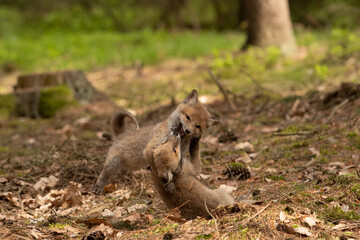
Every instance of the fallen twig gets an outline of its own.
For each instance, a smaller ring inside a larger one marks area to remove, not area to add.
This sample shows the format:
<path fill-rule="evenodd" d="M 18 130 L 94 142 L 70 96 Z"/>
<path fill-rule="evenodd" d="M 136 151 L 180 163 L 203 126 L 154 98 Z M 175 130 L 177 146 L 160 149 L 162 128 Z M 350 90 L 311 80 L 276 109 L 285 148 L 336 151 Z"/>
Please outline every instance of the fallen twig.
<path fill-rule="evenodd" d="M 336 112 L 345 105 L 349 102 L 349 99 L 346 99 L 339 104 L 335 106 L 329 116 L 326 121 L 326 123 L 328 123 Z"/>
<path fill-rule="evenodd" d="M 242 200 L 247 199 L 250 195 L 255 185 L 256 184 L 253 184 L 250 189 L 247 193 L 247 194 L 239 196 L 236 200 L 238 202 Z"/>
<path fill-rule="evenodd" d="M 286 136 L 301 135 L 307 135 L 313 133 L 311 132 L 293 132 L 289 133 L 273 133 L 272 136 Z"/>
<path fill-rule="evenodd" d="M 214 219 L 217 236 L 217 238 L 220 239 L 220 235 L 218 227 L 217 219 L 212 215 L 207 206 L 206 201 L 205 199 L 205 202 L 204 202 L 206 210 L 213 219 Z"/>
<path fill-rule="evenodd" d="M 227 91 L 222 85 L 219 80 L 217 76 L 214 75 L 210 69 L 208 71 L 209 75 L 211 78 L 215 83 L 216 84 L 223 95 L 225 100 L 227 103 L 231 111 L 235 111 L 236 109 L 236 107 L 234 103 L 230 99 L 227 93 Z"/>
<path fill-rule="evenodd" d="M 273 201 L 270 201 L 266 206 L 254 215 L 251 217 L 245 220 L 247 222 L 248 222 L 259 215 L 261 213 L 267 208 L 268 208 Z"/>

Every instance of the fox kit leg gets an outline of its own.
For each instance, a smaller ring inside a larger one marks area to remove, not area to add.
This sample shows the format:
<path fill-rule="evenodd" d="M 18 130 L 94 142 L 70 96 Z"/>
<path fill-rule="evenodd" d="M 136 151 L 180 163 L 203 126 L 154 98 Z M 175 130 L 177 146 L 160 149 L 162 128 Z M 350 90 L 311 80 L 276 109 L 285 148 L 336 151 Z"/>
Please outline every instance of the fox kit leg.
<path fill-rule="evenodd" d="M 92 190 L 95 194 L 101 194 L 103 190 L 104 187 L 108 181 L 109 178 L 118 172 L 122 165 L 123 165 L 123 161 L 122 160 L 119 156 L 114 156 L 109 162 L 105 162 L 103 169 L 97 180 L 96 184 Z"/>
<path fill-rule="evenodd" d="M 192 138 L 190 142 L 189 149 L 190 156 L 190 160 L 193 166 L 196 173 L 196 174 L 200 174 L 201 169 L 201 165 L 200 148 L 200 137 L 197 138 Z"/>

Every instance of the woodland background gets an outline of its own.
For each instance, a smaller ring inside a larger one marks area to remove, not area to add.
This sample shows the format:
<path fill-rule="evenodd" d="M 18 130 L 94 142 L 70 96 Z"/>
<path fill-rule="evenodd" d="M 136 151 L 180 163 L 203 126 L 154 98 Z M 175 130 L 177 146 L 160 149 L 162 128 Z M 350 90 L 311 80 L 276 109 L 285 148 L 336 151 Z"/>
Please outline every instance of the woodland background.
<path fill-rule="evenodd" d="M 277 4 L 288 4 L 291 18 L 290 30 L 295 39 L 292 51 L 284 52 L 281 44 L 287 42 L 287 38 L 278 38 L 273 41 L 249 41 L 249 35 L 261 32 L 254 18 L 262 19 L 269 24 L 265 29 L 272 29 L 277 23 L 261 13 L 259 5 L 272 1 L 228 0 L 146 0 L 66 0 L 60 1 L 38 0 L 0 0 L 0 238 L 9 239 L 193 239 L 358 239 L 360 232 L 360 182 L 359 178 L 360 148 L 360 2 L 356 0 L 279 0 Z M 241 204 L 216 210 L 213 220 L 199 218 L 189 221 L 180 218 L 178 212 L 166 210 L 154 189 L 147 171 L 137 172 L 133 175 L 115 176 L 102 196 L 92 195 L 91 190 L 101 169 L 109 146 L 109 118 L 117 107 L 127 108 L 136 114 L 142 126 L 160 121 L 194 88 L 200 92 L 200 100 L 223 122 L 220 126 L 209 129 L 202 139 L 203 178 L 213 187 L 223 187 L 236 197 L 248 193 L 252 204 Z M 60 85 L 43 86 L 38 83 L 46 78 L 42 73 L 50 73 L 50 79 L 60 79 Z M 263 34 L 259 40 L 268 39 Z"/>

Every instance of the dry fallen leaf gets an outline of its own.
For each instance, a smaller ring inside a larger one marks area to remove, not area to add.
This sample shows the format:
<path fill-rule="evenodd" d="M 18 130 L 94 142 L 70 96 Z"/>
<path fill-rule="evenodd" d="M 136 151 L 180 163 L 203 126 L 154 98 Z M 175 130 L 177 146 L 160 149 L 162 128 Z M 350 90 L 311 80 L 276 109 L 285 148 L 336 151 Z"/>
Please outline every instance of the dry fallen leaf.
<path fill-rule="evenodd" d="M 100 218 L 94 217 L 96 218 L 92 218 L 84 220 L 77 220 L 76 223 L 78 223 L 79 225 L 79 223 L 87 225 L 89 227 L 91 227 L 97 225 L 103 224 L 109 226 L 113 226 L 105 219 Z"/>
<path fill-rule="evenodd" d="M 134 212 L 130 214 L 126 217 L 122 219 L 124 220 L 122 221 L 126 221 L 133 222 L 140 220 L 141 217 L 139 213 L 138 212 Z"/>
<path fill-rule="evenodd" d="M 4 192 L 6 193 L 1 193 L 0 195 L 0 199 L 6 200 L 12 204 L 12 205 L 16 207 L 20 207 L 20 204 L 18 198 L 13 196 L 14 195 L 10 192 Z"/>
<path fill-rule="evenodd" d="M 10 236 L 11 235 L 11 231 L 7 228 L 2 226 L 0 226 L 0 238 L 3 239 L 4 239 Z"/>
<path fill-rule="evenodd" d="M 147 208 L 147 205 L 143 204 L 135 204 L 127 208 L 127 210 L 129 213 L 134 212 L 134 211 L 143 209 Z"/>
<path fill-rule="evenodd" d="M 9 181 L 5 178 L 1 177 L 0 179 L 0 183 L 5 183 Z"/>
<path fill-rule="evenodd" d="M 125 208 L 123 207 L 117 207 L 115 210 L 115 218 L 120 218 L 125 212 Z"/>
<path fill-rule="evenodd" d="M 279 215 L 279 217 L 281 222 L 285 222 L 286 218 L 286 217 L 285 213 L 281 211 Z"/>
<path fill-rule="evenodd" d="M 241 155 L 242 156 L 236 159 L 235 158 L 235 162 L 239 163 L 241 162 L 245 164 L 250 164 L 252 161 L 247 153 L 245 153 Z"/>
<path fill-rule="evenodd" d="M 275 126 L 271 127 L 269 126 L 265 126 L 260 129 L 261 133 L 271 133 L 280 131 L 280 128 Z"/>
<path fill-rule="evenodd" d="M 307 228 L 303 227 L 298 227 L 300 226 L 294 227 L 284 223 L 277 223 L 276 225 L 276 229 L 279 231 L 285 232 L 291 234 L 299 234 L 303 236 L 308 236 L 308 237 L 312 236 L 312 234 Z"/>
<path fill-rule="evenodd" d="M 41 195 L 37 195 L 36 200 L 36 202 L 40 205 L 39 209 L 44 211 L 51 207 L 52 206 L 56 207 L 69 208 L 78 205 L 82 205 L 83 203 L 81 194 L 80 190 L 81 188 L 81 184 L 70 182 L 67 188 L 66 189 L 58 190 L 52 190 L 47 194 L 43 197 Z"/>
<path fill-rule="evenodd" d="M 251 143 L 247 142 L 242 142 L 244 143 L 237 143 L 239 144 L 235 145 L 235 149 L 237 150 L 241 150 L 246 152 L 249 153 L 253 152 L 255 151 L 254 147 Z"/>
<path fill-rule="evenodd" d="M 186 223 L 187 221 L 181 217 L 180 210 L 178 208 L 174 208 L 172 209 L 171 209 L 166 217 L 164 218 L 165 220 L 169 220 L 173 222 L 182 223 Z"/>
<path fill-rule="evenodd" d="M 115 190 L 119 187 L 115 184 L 110 183 L 110 184 L 105 185 L 103 189 L 103 194 L 111 193 L 115 191 L 117 191 Z"/>
<path fill-rule="evenodd" d="M 305 217 L 304 222 L 311 228 L 317 225 L 318 222 L 321 222 L 314 216 L 307 216 L 309 217 Z"/>
<path fill-rule="evenodd" d="M 39 205 L 36 201 L 35 199 L 30 198 L 28 199 L 24 199 L 22 202 L 23 206 L 26 207 L 31 208 L 29 209 L 34 209 L 39 207 Z"/>
<path fill-rule="evenodd" d="M 309 151 L 317 157 L 319 157 L 321 155 L 319 151 L 312 147 L 311 148 L 310 146 Z"/>
<path fill-rule="evenodd" d="M 42 191 L 50 189 L 55 187 L 59 180 L 59 179 L 52 175 L 48 176 L 50 177 L 46 177 L 40 178 L 40 180 L 36 183 L 35 183 L 34 187 L 36 190 L 40 190 Z"/>
<path fill-rule="evenodd" d="M 304 227 L 296 227 L 298 228 L 294 228 L 296 233 L 298 233 L 298 234 L 310 237 L 312 236 L 312 234 L 309 229 L 308 229 Z"/>
<path fill-rule="evenodd" d="M 81 186 L 81 184 L 73 182 L 70 182 L 68 187 L 65 190 L 63 197 L 61 207 L 65 208 L 72 207 L 78 205 L 82 205 L 83 203 L 81 194 L 80 190 Z"/>
<path fill-rule="evenodd" d="M 115 213 L 111 211 L 108 209 L 104 209 L 101 215 L 104 217 L 110 217 L 114 216 Z"/>
<path fill-rule="evenodd" d="M 88 233 L 86 235 L 88 236 L 93 233 L 98 232 L 99 232 L 103 233 L 106 237 L 108 239 L 113 239 L 115 235 L 116 235 L 118 231 L 109 226 L 104 224 L 100 224 L 100 225 L 94 227 L 90 229 Z"/>

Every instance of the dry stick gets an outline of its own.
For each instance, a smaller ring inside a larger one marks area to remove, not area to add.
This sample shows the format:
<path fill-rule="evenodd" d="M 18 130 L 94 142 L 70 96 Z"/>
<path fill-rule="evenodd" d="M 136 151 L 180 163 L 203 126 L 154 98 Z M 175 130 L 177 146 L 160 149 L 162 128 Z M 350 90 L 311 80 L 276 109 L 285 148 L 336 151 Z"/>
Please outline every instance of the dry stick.
<path fill-rule="evenodd" d="M 339 104 L 334 107 L 331 113 L 326 121 L 326 123 L 328 123 L 336 112 L 342 107 L 348 103 L 349 101 L 349 99 L 346 99 Z"/>
<path fill-rule="evenodd" d="M 313 133 L 311 132 L 292 132 L 290 133 L 275 133 L 271 135 L 274 136 L 286 136 L 301 135 L 307 135 Z"/>
<path fill-rule="evenodd" d="M 250 78 L 250 79 L 254 84 L 256 86 L 258 90 L 259 91 L 257 92 L 266 90 L 272 92 L 273 92 L 282 96 L 283 95 L 279 92 L 273 89 L 265 88 L 267 87 L 262 86 L 256 78 L 251 74 L 243 68 L 239 68 L 242 72 L 242 73 Z"/>
<path fill-rule="evenodd" d="M 253 184 L 248 192 L 244 195 L 239 196 L 236 200 L 238 202 L 242 200 L 243 200 L 247 199 L 250 195 L 255 185 L 256 184 Z"/>
<path fill-rule="evenodd" d="M 217 76 L 214 75 L 210 69 L 208 71 L 209 75 L 211 78 L 215 83 L 223 95 L 225 100 L 227 103 L 231 111 L 235 111 L 236 109 L 236 107 L 234 103 L 229 98 L 226 90 L 220 82 Z"/>
<path fill-rule="evenodd" d="M 248 222 L 257 216 L 261 213 L 268 207 L 269 207 L 269 205 L 274 201 L 270 201 L 266 206 L 254 215 L 246 220 Z"/>
<path fill-rule="evenodd" d="M 209 214 L 214 220 L 215 222 L 216 234 L 217 232 L 218 239 L 220 239 L 220 232 L 219 234 L 217 219 L 212 215 L 207 206 L 206 201 L 205 199 L 205 202 L 204 202 L 206 210 Z"/>
<path fill-rule="evenodd" d="M 139 200 L 141 196 L 141 195 L 143 192 L 144 191 L 145 179 L 143 171 L 141 172 L 142 176 L 142 180 L 143 179 L 141 183 L 141 190 L 138 196 Z"/>
<path fill-rule="evenodd" d="M 263 90 L 265 89 L 257 80 L 254 76 L 244 69 L 240 68 L 241 70 L 244 74 L 245 75 L 249 77 L 250 79 L 259 90 Z"/>
<path fill-rule="evenodd" d="M 198 175 L 202 183 L 206 184 L 205 185 L 211 189 L 213 188 L 205 181 L 205 179 L 201 176 L 200 172 Z"/>
<path fill-rule="evenodd" d="M 21 198 L 21 192 L 23 188 L 22 186 L 20 189 L 19 187 L 18 194 L 19 201 L 21 208 L 21 209 L 22 214 L 24 211 L 24 207 L 23 202 Z"/>

